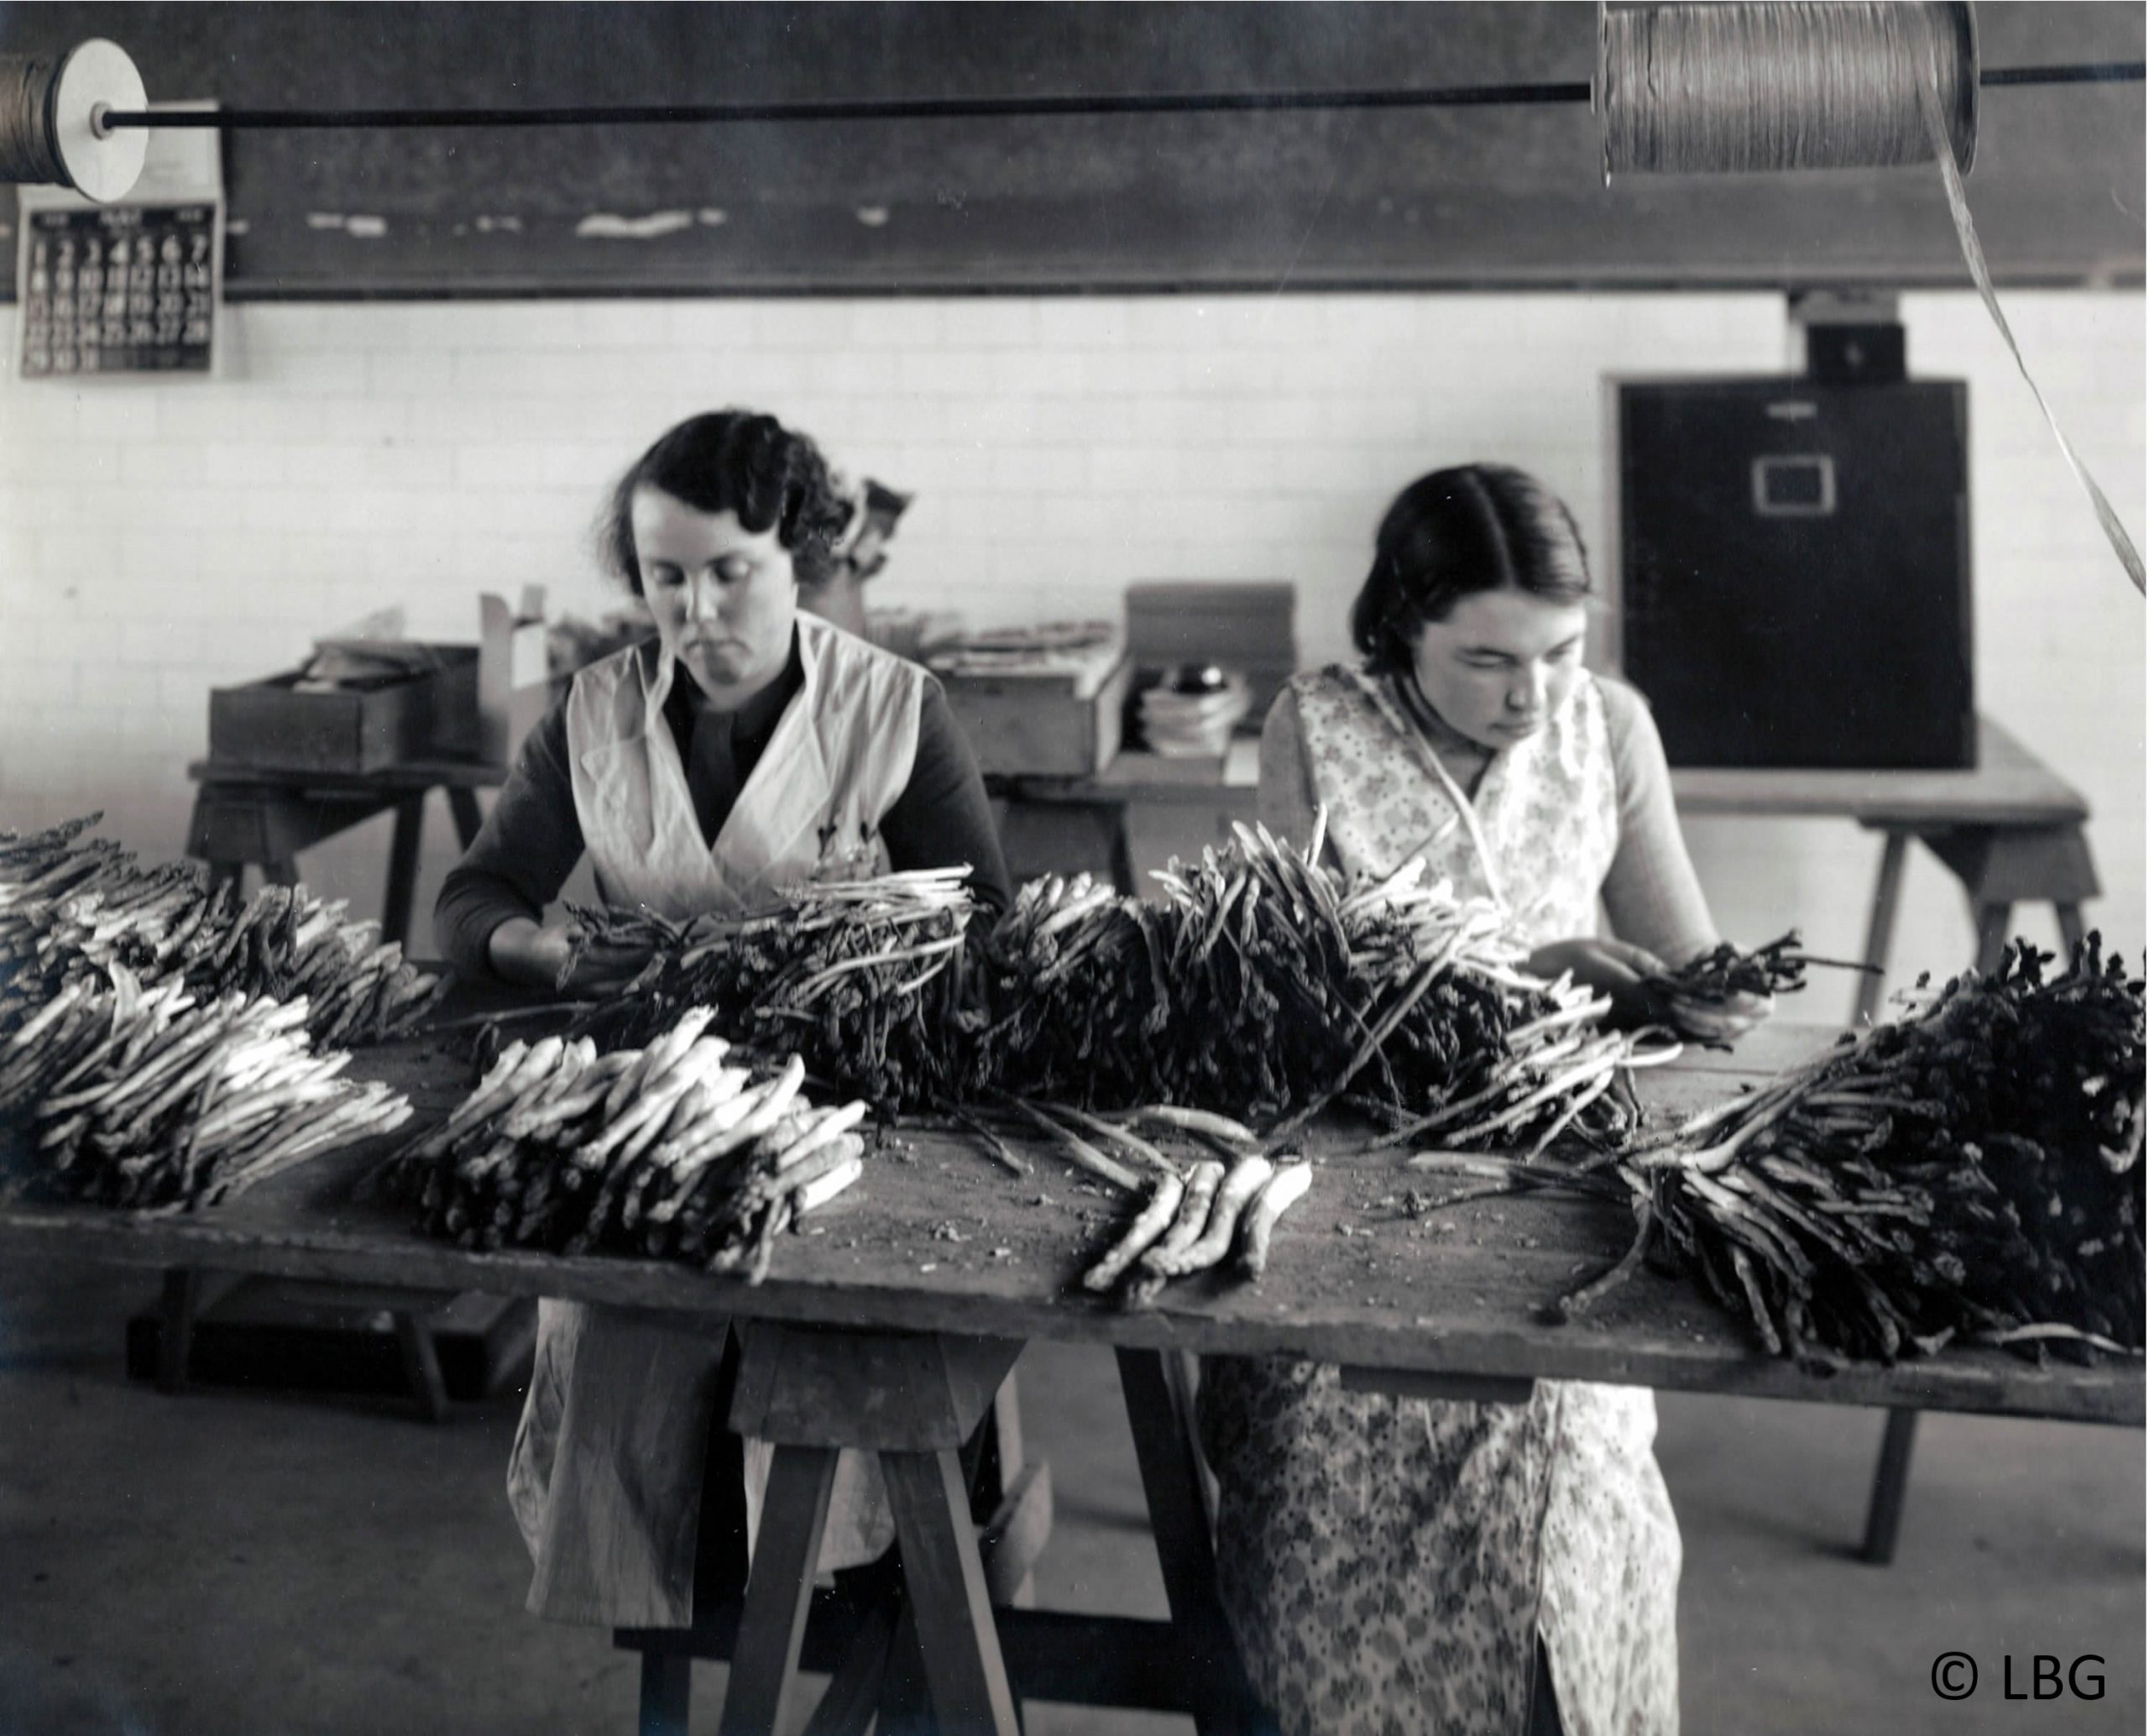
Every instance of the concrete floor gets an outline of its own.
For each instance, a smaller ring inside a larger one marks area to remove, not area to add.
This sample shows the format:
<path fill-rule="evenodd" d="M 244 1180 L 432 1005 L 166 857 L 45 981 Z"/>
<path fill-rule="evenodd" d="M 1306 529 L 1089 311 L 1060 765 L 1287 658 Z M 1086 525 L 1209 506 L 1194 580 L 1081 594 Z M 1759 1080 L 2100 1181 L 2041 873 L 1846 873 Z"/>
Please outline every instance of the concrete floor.
<path fill-rule="evenodd" d="M 377 1404 L 202 1389 L 170 1399 L 122 1377 L 122 1323 L 154 1289 L 143 1273 L 51 1263 L 0 1271 L 0 1736 L 363 1736 L 453 1730 L 468 1736 L 628 1736 L 635 1726 L 635 1668 L 601 1633 L 544 1625 L 520 1613 L 528 1569 L 501 1493 L 516 1399 L 467 1407 L 436 1428 Z M 2133 1732 L 2144 1728 L 2144 1438 L 2136 1431 L 1932 1416 L 1924 1424 L 1900 1558 L 1884 1571 L 1851 1560 L 1880 1432 L 1878 1416 L 1812 1405 L 1666 1398 L 1659 1451 L 1686 1537 L 1679 1642 L 1687 1731 L 1969 1735 L 2016 1731 Z M 1164 1608 L 1111 1357 L 1105 1352 L 1035 1346 L 1022 1364 L 1027 1433 L 1054 1465 L 1059 1523 L 1038 1578 L 1044 1603 L 1159 1616 Z M 2070 1660 L 2102 1654 L 2103 1699 L 2006 1700 L 2003 1660 L 2013 1656 L 2016 1691 L 2029 1693 L 2036 1654 Z M 1032 1707 L 1033 1736 L 1187 1731 L 1187 1721 Z M 1967 1651 L 1984 1672 L 1972 1699 L 1945 1704 L 1929 1685 L 1937 1653 Z M 722 1670 L 698 1671 L 696 1729 L 713 1729 Z"/>

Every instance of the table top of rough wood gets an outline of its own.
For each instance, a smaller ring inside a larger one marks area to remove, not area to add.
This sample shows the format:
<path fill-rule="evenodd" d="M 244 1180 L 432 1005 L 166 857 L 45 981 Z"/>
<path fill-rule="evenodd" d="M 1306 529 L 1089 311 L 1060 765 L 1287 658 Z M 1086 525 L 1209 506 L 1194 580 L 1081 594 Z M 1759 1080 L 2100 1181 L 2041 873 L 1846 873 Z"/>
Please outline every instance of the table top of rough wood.
<path fill-rule="evenodd" d="M 64 1255 L 435 1289 L 561 1296 L 694 1316 L 772 1318 L 840 1326 L 1090 1341 L 1212 1352 L 1294 1353 L 1394 1372 L 1556 1378 L 1818 1401 L 2008 1413 L 2141 1425 L 2144 1409 L 2141 1363 L 2042 1367 L 2002 1352 L 1963 1349 L 1900 1366 L 1816 1376 L 1758 1352 L 1740 1325 L 1683 1280 L 1643 1270 L 1580 1321 L 1550 1324 L 1547 1305 L 1617 1258 L 1633 1233 L 1624 1208 L 1562 1196 L 1503 1196 L 1414 1215 L 1406 1195 L 1440 1190 L 1435 1177 L 1403 1168 L 1403 1153 L 1325 1158 L 1308 1196 L 1281 1221 L 1266 1277 L 1256 1286 L 1217 1278 L 1182 1281 L 1152 1310 L 1129 1313 L 1079 1289 L 1078 1274 L 1125 1216 L 1124 1200 L 1040 1146 L 1017 1143 L 1031 1174 L 1016 1178 L 963 1135 L 898 1128 L 881 1137 L 865 1179 L 781 1242 L 769 1279 L 759 1288 L 677 1264 L 621 1258 L 469 1252 L 423 1237 L 399 1208 L 353 1199 L 354 1187 L 404 1134 L 326 1153 L 219 1207 L 180 1217 L 146 1219 L 86 1207 L 0 1206 L 0 1258 Z M 1666 1114 L 1693 1109 L 1815 1053 L 1833 1038 L 1826 1028 L 1778 1022 L 1728 1054 L 1696 1051 L 1641 1076 L 1644 1100 Z M 361 1053 L 351 1073 L 395 1081 L 418 1106 L 414 1127 L 445 1114 L 468 1086 L 467 1069 L 431 1040 Z M 1323 1129 L 1312 1148 L 1347 1143 L 1349 1129 Z"/>

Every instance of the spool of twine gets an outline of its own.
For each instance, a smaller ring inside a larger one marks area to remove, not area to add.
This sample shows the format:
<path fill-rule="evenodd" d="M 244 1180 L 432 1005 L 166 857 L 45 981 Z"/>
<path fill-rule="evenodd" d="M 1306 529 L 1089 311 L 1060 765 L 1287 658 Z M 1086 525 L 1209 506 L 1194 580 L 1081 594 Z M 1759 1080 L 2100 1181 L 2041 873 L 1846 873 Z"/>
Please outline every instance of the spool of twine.
<path fill-rule="evenodd" d="M 1765 3 L 1608 5 L 1601 8 L 1596 101 L 1603 128 L 1605 173 L 1747 173 L 1902 165 L 1933 160 L 1936 152 L 1922 111 L 1921 92 L 1935 82 L 1954 159 L 1967 172 L 1974 156 L 1979 65 L 1969 6 L 1957 3 L 1895 3 L 1895 0 L 1765 0 Z"/>
<path fill-rule="evenodd" d="M 102 123 L 104 111 L 140 109 L 147 102 L 139 74 L 123 49 L 104 39 L 90 39 L 60 57 L 0 55 L 0 184 L 55 185 L 71 188 L 101 202 L 123 198 L 133 188 L 146 159 L 147 135 L 107 128 Z"/>
<path fill-rule="evenodd" d="M 60 60 L 54 58 L 0 54 L 0 183 L 71 186 L 60 149 L 52 102 L 57 88 Z"/>

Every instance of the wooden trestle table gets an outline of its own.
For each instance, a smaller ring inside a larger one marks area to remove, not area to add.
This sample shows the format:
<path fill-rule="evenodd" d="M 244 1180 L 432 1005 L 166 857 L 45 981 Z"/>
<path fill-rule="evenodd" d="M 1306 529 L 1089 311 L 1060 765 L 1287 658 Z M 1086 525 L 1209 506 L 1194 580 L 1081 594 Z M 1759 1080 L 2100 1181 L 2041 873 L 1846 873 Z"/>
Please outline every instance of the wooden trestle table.
<path fill-rule="evenodd" d="M 682 1328 L 736 1333 L 728 1425 L 777 1443 L 744 1603 L 680 1634 L 621 1634 L 643 1651 L 642 1728 L 683 1733 L 689 1659 L 729 1650 L 734 1658 L 720 1729 L 735 1733 L 779 1727 L 809 1629 L 832 1613 L 813 1575 L 838 1447 L 879 1451 L 900 1536 L 903 1629 L 923 1665 L 933 1728 L 1013 1736 L 1018 1696 L 1191 1712 L 1204 1733 L 1263 1728 L 1221 1617 L 1198 1472 L 1168 1377 L 1177 1353 L 1289 1353 L 1342 1363 L 1352 1385 L 1428 1395 L 1516 1399 L 1546 1377 L 1848 1404 L 1962 1410 L 2141 1425 L 2145 1396 L 2140 1362 L 2043 1367 L 1998 1352 L 1953 1350 L 1923 1361 L 1817 1376 L 1758 1352 L 1740 1326 L 1684 1282 L 1644 1269 L 1579 1321 L 1549 1324 L 1546 1306 L 1619 1255 L 1633 1233 L 1624 1210 L 1554 1195 L 1505 1196 L 1414 1213 L 1406 1195 L 1440 1187 L 1393 1153 L 1324 1162 L 1308 1197 L 1283 1219 L 1263 1282 L 1183 1281 L 1152 1311 L 1127 1312 L 1079 1289 L 1079 1271 L 1123 1216 L 1121 1202 L 1044 1148 L 1018 1146 L 1031 1174 L 1013 1176 L 960 1135 L 898 1129 L 882 1141 L 862 1181 L 782 1242 L 762 1286 L 654 1261 L 464 1250 L 422 1237 L 400 1210 L 353 1194 L 394 1139 L 327 1153 L 219 1207 L 171 1219 L 21 1204 L 0 1208 L 0 1258 L 62 1255 L 425 1288 L 561 1296 L 647 1311 Z M 960 1455 L 1030 1339 L 1107 1343 L 1116 1350 L 1172 1614 L 1168 1623 L 993 1605 Z M 1639 1076 L 1644 1101 L 1667 1112 L 1695 1108 L 1814 1054 L 1833 1033 L 1779 1022 L 1727 1054 L 1697 1052 Z M 359 1054 L 351 1072 L 400 1084 L 426 1118 L 444 1116 L 468 1083 L 463 1066 L 421 1040 Z M 856 1671 L 842 1663 L 813 1728 L 864 1728 Z M 1316 1128 L 1310 1150 L 1347 1145 L 1353 1129 Z"/>

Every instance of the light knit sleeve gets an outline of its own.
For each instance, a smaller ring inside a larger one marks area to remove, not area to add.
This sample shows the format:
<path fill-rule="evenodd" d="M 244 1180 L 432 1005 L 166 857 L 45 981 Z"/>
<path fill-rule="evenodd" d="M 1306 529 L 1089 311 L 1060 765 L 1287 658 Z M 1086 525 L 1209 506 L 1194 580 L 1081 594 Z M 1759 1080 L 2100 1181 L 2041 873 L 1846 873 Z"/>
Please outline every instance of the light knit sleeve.
<path fill-rule="evenodd" d="M 1620 843 L 1603 888 L 1603 900 L 1616 938 L 1647 948 L 1673 966 L 1715 946 L 1718 937 L 1680 829 L 1665 749 L 1645 702 L 1634 688 L 1600 677 L 1617 782 Z"/>
<path fill-rule="evenodd" d="M 1261 822 L 1272 834 L 1302 850 L 1312 836 L 1317 803 L 1307 759 L 1296 692 L 1288 685 L 1277 697 L 1267 714 L 1260 741 L 1258 808 Z"/>

